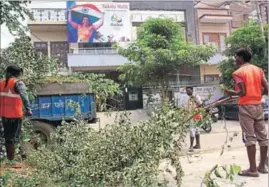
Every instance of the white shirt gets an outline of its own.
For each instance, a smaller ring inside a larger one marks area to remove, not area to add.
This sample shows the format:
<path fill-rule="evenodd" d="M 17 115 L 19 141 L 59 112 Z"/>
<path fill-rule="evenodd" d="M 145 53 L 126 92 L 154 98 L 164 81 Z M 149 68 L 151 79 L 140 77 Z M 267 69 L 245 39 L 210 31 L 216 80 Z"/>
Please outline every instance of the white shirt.
<path fill-rule="evenodd" d="M 202 102 L 200 96 L 196 95 L 192 95 L 194 96 L 190 96 L 187 102 L 187 106 L 185 106 L 189 109 L 194 109 L 198 107 L 198 106 L 202 104 Z"/>

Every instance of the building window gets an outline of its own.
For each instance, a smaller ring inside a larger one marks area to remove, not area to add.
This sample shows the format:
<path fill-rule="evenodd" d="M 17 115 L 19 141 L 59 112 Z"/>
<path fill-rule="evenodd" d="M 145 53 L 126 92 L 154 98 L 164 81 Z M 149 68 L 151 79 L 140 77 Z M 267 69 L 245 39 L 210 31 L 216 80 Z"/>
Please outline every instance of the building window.
<path fill-rule="evenodd" d="M 40 54 L 45 55 L 43 56 L 48 56 L 48 43 L 46 42 L 34 42 L 34 47 L 37 53 Z"/>
<path fill-rule="evenodd" d="M 204 82 L 207 83 L 218 82 L 219 80 L 219 75 L 204 75 Z"/>
<path fill-rule="evenodd" d="M 65 41 L 61 42 L 50 42 L 50 47 L 51 57 L 53 57 L 57 59 L 58 59 L 59 63 L 60 66 L 65 67 L 67 66 L 67 55 L 69 51 L 69 43 Z"/>
<path fill-rule="evenodd" d="M 203 33 L 203 44 L 213 44 L 217 46 L 220 51 L 224 51 L 226 47 L 225 44 L 225 42 L 226 34 L 218 33 Z"/>

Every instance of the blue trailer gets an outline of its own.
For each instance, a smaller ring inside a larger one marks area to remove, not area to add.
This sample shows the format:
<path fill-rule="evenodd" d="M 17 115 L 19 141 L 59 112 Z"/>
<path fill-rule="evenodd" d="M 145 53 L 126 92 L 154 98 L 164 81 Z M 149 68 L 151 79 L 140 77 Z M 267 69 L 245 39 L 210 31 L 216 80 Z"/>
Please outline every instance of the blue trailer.
<path fill-rule="evenodd" d="M 33 114 L 30 119 L 35 120 L 45 121 L 55 123 L 60 122 L 64 120 L 67 121 L 71 121 L 80 118 L 90 121 L 96 119 L 95 104 L 95 99 L 94 94 L 88 93 L 84 94 L 69 94 L 63 95 L 37 96 L 34 101 L 31 102 L 31 109 Z"/>
<path fill-rule="evenodd" d="M 81 119 L 88 121 L 90 123 L 96 121 L 96 108 L 95 95 L 89 91 L 87 83 L 65 83 L 61 84 L 57 83 L 42 85 L 42 87 L 38 88 L 36 97 L 31 103 L 31 109 L 33 114 L 30 118 L 33 122 L 34 131 L 42 135 L 47 140 L 49 140 L 50 133 L 59 125 L 64 121 L 70 122 L 71 121 L 75 121 Z"/>

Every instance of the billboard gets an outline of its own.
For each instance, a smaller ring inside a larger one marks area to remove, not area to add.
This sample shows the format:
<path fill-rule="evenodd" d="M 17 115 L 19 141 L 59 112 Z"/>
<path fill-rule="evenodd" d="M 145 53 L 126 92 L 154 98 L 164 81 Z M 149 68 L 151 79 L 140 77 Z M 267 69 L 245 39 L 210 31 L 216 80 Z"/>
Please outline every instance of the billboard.
<path fill-rule="evenodd" d="M 98 2 L 96 3 L 90 2 L 92 3 L 83 2 L 67 1 L 67 18 L 68 40 L 69 43 L 93 43 L 116 42 L 129 42 L 131 35 L 131 24 L 129 7 L 129 3 Z"/>

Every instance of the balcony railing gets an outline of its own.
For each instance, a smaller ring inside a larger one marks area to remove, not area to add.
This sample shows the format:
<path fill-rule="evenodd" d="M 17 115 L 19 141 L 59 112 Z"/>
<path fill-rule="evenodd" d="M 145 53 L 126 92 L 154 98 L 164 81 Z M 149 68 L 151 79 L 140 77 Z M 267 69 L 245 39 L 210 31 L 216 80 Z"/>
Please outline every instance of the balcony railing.
<path fill-rule="evenodd" d="M 117 50 L 116 48 L 108 47 L 102 47 L 98 48 L 84 48 L 70 49 L 70 53 L 75 54 L 81 54 L 98 55 L 105 55 L 118 54 Z"/>
<path fill-rule="evenodd" d="M 66 9 L 50 9 L 34 8 L 36 9 L 32 9 L 32 11 L 34 19 L 33 21 L 37 22 L 44 21 L 66 21 L 67 19 L 67 14 Z"/>

